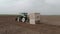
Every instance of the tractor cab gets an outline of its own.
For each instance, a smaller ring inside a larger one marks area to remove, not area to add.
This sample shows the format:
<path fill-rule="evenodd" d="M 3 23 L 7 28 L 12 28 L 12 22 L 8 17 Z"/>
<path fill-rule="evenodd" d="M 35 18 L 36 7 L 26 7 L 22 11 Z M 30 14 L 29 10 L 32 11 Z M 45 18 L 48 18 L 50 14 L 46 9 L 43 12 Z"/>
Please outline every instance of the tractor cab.
<path fill-rule="evenodd" d="M 29 18 L 28 19 L 28 14 L 26 13 L 21 13 L 21 14 L 17 16 L 16 21 L 21 22 L 28 22 Z"/>

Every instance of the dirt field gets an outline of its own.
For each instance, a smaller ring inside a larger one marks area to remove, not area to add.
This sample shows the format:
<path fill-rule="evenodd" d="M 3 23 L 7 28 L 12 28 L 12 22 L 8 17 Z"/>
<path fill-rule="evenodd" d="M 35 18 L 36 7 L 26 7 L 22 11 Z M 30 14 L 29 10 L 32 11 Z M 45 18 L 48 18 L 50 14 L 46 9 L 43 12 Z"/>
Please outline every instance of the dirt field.
<path fill-rule="evenodd" d="M 55 26 L 51 25 L 43 24 L 32 25 L 23 23 L 18 23 L 14 22 L 16 23 L 0 23 L 0 34 L 60 34 L 60 26 Z"/>
<path fill-rule="evenodd" d="M 39 32 L 33 31 L 30 29 L 20 26 L 17 25 L 13 23 L 0 23 L 0 34 L 39 34 Z"/>
<path fill-rule="evenodd" d="M 23 23 L 17 22 L 13 19 L 16 17 L 0 17 L 0 34 L 60 34 L 60 26 L 53 25 L 45 24 L 41 24 L 43 23 L 34 25 Z M 8 18 L 8 19 L 7 20 L 7 18 Z"/>

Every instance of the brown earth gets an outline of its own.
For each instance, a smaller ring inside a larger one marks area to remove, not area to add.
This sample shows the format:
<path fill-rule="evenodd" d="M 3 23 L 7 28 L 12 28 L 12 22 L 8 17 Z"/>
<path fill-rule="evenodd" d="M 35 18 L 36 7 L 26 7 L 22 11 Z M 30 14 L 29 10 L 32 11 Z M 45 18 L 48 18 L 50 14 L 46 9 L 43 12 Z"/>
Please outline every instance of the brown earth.
<path fill-rule="evenodd" d="M 54 25 L 59 25 L 60 27 L 60 15 L 41 15 L 40 19 L 41 18 L 40 22 L 41 20 L 41 23 L 49 24 Z"/>
<path fill-rule="evenodd" d="M 42 24 L 37 24 L 33 25 L 24 23 L 18 22 L 15 21 L 16 16 L 0 16 L 0 34 L 60 34 L 60 26 L 54 25 L 46 24 L 40 23 Z"/>

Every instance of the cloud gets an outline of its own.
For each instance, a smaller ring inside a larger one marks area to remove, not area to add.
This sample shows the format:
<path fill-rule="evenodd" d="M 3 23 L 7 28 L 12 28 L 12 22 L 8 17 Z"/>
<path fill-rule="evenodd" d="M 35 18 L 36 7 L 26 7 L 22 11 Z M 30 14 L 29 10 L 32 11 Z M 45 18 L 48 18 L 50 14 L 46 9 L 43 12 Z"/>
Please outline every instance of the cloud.
<path fill-rule="evenodd" d="M 59 4 L 60 6 L 60 0 L 46 0 L 45 2 L 48 4 L 56 4 L 54 5 Z"/>
<path fill-rule="evenodd" d="M 19 14 L 21 12 L 39 12 L 43 15 L 48 15 L 46 14 L 50 15 L 55 14 L 53 15 L 60 14 L 59 12 L 60 10 L 60 1 L 59 3 L 60 0 L 0 0 L 0 14 L 5 14 L 3 13 L 8 14 Z"/>
<path fill-rule="evenodd" d="M 34 0 L 0 0 L 0 14 L 3 13 L 12 13 L 16 14 L 14 13 L 24 12 L 28 11 L 32 6 L 32 2 L 33 4 Z"/>

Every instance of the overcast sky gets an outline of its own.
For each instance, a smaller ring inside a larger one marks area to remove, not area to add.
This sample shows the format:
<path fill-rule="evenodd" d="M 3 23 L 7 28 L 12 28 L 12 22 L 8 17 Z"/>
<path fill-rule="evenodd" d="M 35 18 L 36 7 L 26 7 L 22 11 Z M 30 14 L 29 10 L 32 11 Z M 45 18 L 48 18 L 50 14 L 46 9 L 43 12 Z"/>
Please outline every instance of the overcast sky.
<path fill-rule="evenodd" d="M 21 12 L 40 12 L 42 16 L 43 15 L 60 15 L 60 0 L 0 0 L 0 14 L 19 14 Z"/>

